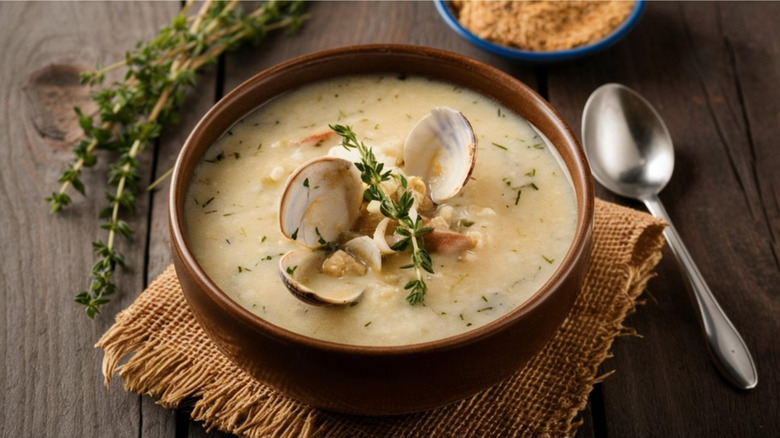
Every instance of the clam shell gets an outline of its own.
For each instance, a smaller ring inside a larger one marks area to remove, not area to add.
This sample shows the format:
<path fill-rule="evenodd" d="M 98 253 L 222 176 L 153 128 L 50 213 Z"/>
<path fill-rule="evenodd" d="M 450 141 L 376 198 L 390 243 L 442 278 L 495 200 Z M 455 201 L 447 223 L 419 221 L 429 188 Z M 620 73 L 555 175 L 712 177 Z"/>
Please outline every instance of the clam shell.
<path fill-rule="evenodd" d="M 352 227 L 359 216 L 363 195 L 363 185 L 359 172 L 353 163 L 341 158 L 325 156 L 313 159 L 298 167 L 288 178 L 282 191 L 279 207 L 279 222 L 282 233 L 286 236 L 309 248 L 316 248 L 339 239 L 341 235 Z"/>
<path fill-rule="evenodd" d="M 421 119 L 410 132 L 404 145 L 404 168 L 407 175 L 420 177 L 426 182 L 430 199 L 438 204 L 457 195 L 467 182 L 475 165 L 477 140 L 471 125 L 462 113 L 447 107 L 437 107 Z"/>
<path fill-rule="evenodd" d="M 363 263 L 376 272 L 381 272 L 382 266 L 382 255 L 377 244 L 371 237 L 365 236 L 361 236 L 350 240 L 344 244 L 344 249 Z"/>
<path fill-rule="evenodd" d="M 327 252 L 302 249 L 290 251 L 280 258 L 279 265 L 280 276 L 287 289 L 297 298 L 311 305 L 324 306 L 348 305 L 357 302 L 363 294 L 365 287 L 354 287 L 350 284 L 342 284 L 335 278 L 329 277 L 327 283 L 334 285 L 326 289 L 310 287 L 307 285 L 316 282 L 318 276 L 327 276 L 321 272 L 322 264 L 328 256 Z"/>

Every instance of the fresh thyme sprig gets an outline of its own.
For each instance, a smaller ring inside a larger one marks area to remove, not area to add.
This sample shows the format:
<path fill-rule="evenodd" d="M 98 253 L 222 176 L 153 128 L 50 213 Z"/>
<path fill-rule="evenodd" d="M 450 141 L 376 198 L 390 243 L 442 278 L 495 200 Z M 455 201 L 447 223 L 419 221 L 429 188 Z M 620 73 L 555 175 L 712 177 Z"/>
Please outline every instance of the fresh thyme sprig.
<path fill-rule="evenodd" d="M 423 277 L 423 271 L 434 273 L 430 255 L 424 247 L 422 239 L 424 234 L 431 232 L 432 228 L 424 227 L 422 217 L 418 215 L 413 218 L 411 213 L 414 202 L 412 191 L 407 188 L 407 179 L 402 175 L 393 175 L 391 170 L 384 170 L 384 163 L 377 162 L 373 150 L 357 139 L 355 133 L 349 126 L 337 125 L 330 125 L 331 129 L 342 137 L 342 146 L 348 149 L 355 149 L 360 153 L 361 161 L 354 163 L 361 173 L 361 179 L 368 186 L 364 192 L 364 200 L 380 202 L 380 211 L 384 216 L 394 220 L 399 224 L 395 230 L 403 238 L 390 247 L 394 250 L 403 251 L 411 246 L 411 264 L 401 267 L 407 269 L 415 268 L 416 278 L 405 284 L 404 289 L 409 291 L 406 300 L 412 305 L 423 302 L 428 289 Z M 404 191 L 397 200 L 383 191 L 381 184 L 396 176 L 400 181 Z"/>
<path fill-rule="evenodd" d="M 116 236 L 129 237 L 133 232 L 129 224 L 120 218 L 121 212 L 134 210 L 139 177 L 139 157 L 166 128 L 178 121 L 177 111 L 184 99 L 187 88 L 195 85 L 196 73 L 203 67 L 215 61 L 223 53 L 250 41 L 257 43 L 269 32 L 278 29 L 297 30 L 305 19 L 302 1 L 268 1 L 250 13 L 244 13 L 237 2 L 206 1 L 195 15 L 187 15 L 193 3 L 189 1 L 168 26 L 164 27 L 156 38 L 136 46 L 135 50 L 126 53 L 125 60 L 82 76 L 82 85 L 101 85 L 108 72 L 126 67 L 124 79 L 104 88 L 92 96 L 98 107 L 97 119 L 76 109 L 84 135 L 74 148 L 74 159 L 59 179 L 60 189 L 45 198 L 49 203 L 51 212 L 56 213 L 73 202 L 68 192 L 70 186 L 84 196 L 86 191 L 80 176 L 84 168 L 97 164 L 96 150 L 101 149 L 118 154 L 118 160 L 109 166 L 108 182 L 116 189 L 105 194 L 109 205 L 100 212 L 100 218 L 106 221 L 100 226 L 109 231 L 106 241 L 92 243 L 98 259 L 90 273 L 90 286 L 76 296 L 76 301 L 85 306 L 87 315 L 93 317 L 117 289 L 110 279 L 117 266 L 124 266 L 123 256 L 116 248 Z"/>

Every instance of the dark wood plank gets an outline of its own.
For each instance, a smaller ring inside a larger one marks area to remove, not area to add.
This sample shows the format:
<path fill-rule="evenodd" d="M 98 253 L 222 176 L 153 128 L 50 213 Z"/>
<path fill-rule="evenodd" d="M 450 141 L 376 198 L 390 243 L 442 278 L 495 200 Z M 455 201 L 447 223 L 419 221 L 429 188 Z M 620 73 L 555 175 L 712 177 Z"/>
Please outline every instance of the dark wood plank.
<path fill-rule="evenodd" d="M 676 146 L 676 173 L 661 197 L 711 288 L 754 354 L 760 374 L 759 388 L 744 393 L 734 390 L 720 378 L 710 361 L 682 280 L 672 256 L 668 251 L 647 291 L 653 298 L 627 321 L 644 339 L 620 339 L 614 345 L 615 358 L 606 362 L 601 371 L 614 369 L 618 372 L 602 384 L 608 436 L 669 436 L 684 432 L 689 436 L 771 436 L 780 430 L 777 404 L 778 380 L 773 370 L 778 368 L 778 306 L 776 286 L 780 278 L 777 261 L 777 153 L 772 141 L 780 132 L 776 124 L 778 88 L 776 82 L 778 63 L 776 42 L 768 43 L 769 22 L 780 18 L 777 4 L 711 3 L 650 3 L 641 23 L 624 42 L 602 54 L 575 64 L 550 69 L 550 99 L 579 133 L 581 112 L 589 93 L 603 83 L 617 81 L 636 89 L 652 102 L 666 120 Z M 639 208 L 639 204 L 614 197 L 599 189 L 600 196 Z M 760 16 L 764 27 L 755 23 Z"/>
<path fill-rule="evenodd" d="M 723 27 L 724 37 L 722 53 L 733 65 L 729 76 L 719 79 L 734 79 L 731 100 L 739 103 L 743 112 L 732 115 L 744 124 L 745 139 L 741 142 L 727 142 L 727 149 L 736 147 L 741 150 L 729 155 L 739 156 L 739 161 L 734 163 L 740 174 L 741 185 L 748 199 L 751 216 L 760 224 L 767 227 L 759 231 L 770 239 L 776 269 L 780 268 L 780 176 L 777 171 L 780 167 L 780 154 L 776 153 L 776 144 L 780 129 L 777 122 L 780 111 L 780 86 L 777 81 L 780 74 L 780 43 L 772 31 L 772 24 L 780 15 L 780 4 L 751 2 L 743 4 L 722 4 L 716 24 Z M 763 279 L 762 284 L 764 290 L 770 290 L 777 285 Z M 777 316 L 777 305 L 766 310 L 774 310 Z"/>
<path fill-rule="evenodd" d="M 183 144 L 192 129 L 219 97 L 217 82 L 217 66 L 211 66 L 198 75 L 196 88 L 190 90 L 182 107 L 180 123 L 161 136 L 156 152 L 155 173 L 155 180 L 161 177 L 173 167 Z M 170 183 L 170 177 L 166 177 L 151 195 L 151 208 L 149 234 L 149 243 L 147 267 L 147 285 L 172 262 L 170 250 L 170 239 L 168 225 L 168 207 Z M 143 429 L 141 437 L 162 437 L 185 436 L 195 437 L 206 435 L 202 425 L 189 420 L 189 408 L 184 406 L 176 413 L 154 404 L 152 398 L 144 397 L 142 408 L 142 415 L 144 427 L 148 423 L 147 418 L 152 418 L 156 423 L 163 419 L 160 428 Z M 221 436 L 218 431 L 207 435 L 213 438 Z"/>
<path fill-rule="evenodd" d="M 87 274 L 94 260 L 89 241 L 105 238 L 103 230 L 99 230 L 97 216 L 104 203 L 102 189 L 105 179 L 105 165 L 87 173 L 84 179 L 90 189 L 88 201 L 75 196 L 75 206 L 59 217 L 50 216 L 42 197 L 57 187 L 56 179 L 71 158 L 71 147 L 66 141 L 72 133 L 72 113 L 62 101 L 79 93 L 58 96 L 56 90 L 78 89 L 76 70 L 92 67 L 95 62 L 122 59 L 124 51 L 137 41 L 152 34 L 178 6 L 164 3 L 3 3 L 0 7 L 0 40 L 3 44 L 0 80 L 0 134 L 5 156 L 0 174 L 0 199 L 5 207 L 0 212 L 0 241 L 3 251 L 0 322 L 3 326 L 0 404 L 0 428 L 2 436 L 138 436 L 140 396 L 124 392 L 117 383 L 107 391 L 100 376 L 101 353 L 92 346 L 112 322 L 112 315 L 128 305 L 142 284 L 144 249 L 146 231 L 145 196 L 141 195 L 138 212 L 129 222 L 137 232 L 136 238 L 121 244 L 130 268 L 117 274 L 116 279 L 123 291 L 94 322 L 72 301 L 77 291 L 87 286 Z"/>
<path fill-rule="evenodd" d="M 780 432 L 780 383 L 772 371 L 780 366 L 778 346 L 780 304 L 777 297 L 780 222 L 778 137 L 780 45 L 773 32 L 780 15 L 780 5 L 773 3 L 650 3 L 640 25 L 623 42 L 601 54 L 573 63 L 538 68 L 515 64 L 479 51 L 449 30 L 429 2 L 317 2 L 310 5 L 311 19 L 296 37 L 272 36 L 260 48 L 245 48 L 225 57 L 225 78 L 218 83 L 214 68 L 200 79 L 198 90 L 190 96 L 182 124 L 163 137 L 154 158 L 149 153 L 143 166 L 159 175 L 170 167 L 189 130 L 215 99 L 217 90 L 229 90 L 258 71 L 299 55 L 349 44 L 390 42 L 425 45 L 458 52 L 505 70 L 548 96 L 576 132 L 586 96 L 604 82 L 621 81 L 643 93 L 666 118 L 677 149 L 677 172 L 661 197 L 702 271 L 757 358 L 760 377 L 758 389 L 743 393 L 731 389 L 719 376 L 710 362 L 680 275 L 668 251 L 648 292 L 653 298 L 626 322 L 644 337 L 618 339 L 614 345 L 615 357 L 605 363 L 600 371 L 618 371 L 597 387 L 583 416 L 579 436 L 773 436 Z M 71 297 L 84 285 L 93 257 L 88 241 L 104 237 L 94 220 L 104 203 L 100 189 L 59 218 L 50 217 L 40 197 L 57 187 L 53 183 L 70 158 L 69 140 L 79 133 L 68 117 L 70 102 L 84 100 L 75 82 L 75 70 L 118 59 L 138 40 L 150 37 L 178 11 L 179 3 L 162 3 L 0 3 L 0 93 L 0 137 L 7 158 L 0 165 L 0 218 L 3 253 L 0 324 L 6 329 L 0 347 L 4 354 L 0 383 L 0 436 L 205 436 L 202 426 L 186 420 L 186 410 L 175 413 L 155 405 L 152 399 L 123 392 L 119 378 L 107 392 L 98 373 L 102 355 L 91 347 L 112 322 L 112 315 L 129 304 L 146 283 L 170 262 L 167 231 L 167 184 L 152 194 L 142 193 L 131 221 L 137 235 L 123 246 L 130 268 L 115 276 L 124 293 L 95 321 L 88 321 Z M 99 168 L 84 177 L 88 187 L 102 187 L 105 168 Z M 614 197 L 599 188 L 599 196 L 640 208 L 639 204 Z"/>
<path fill-rule="evenodd" d="M 298 34 L 292 37 L 277 35 L 268 40 L 273 44 L 257 49 L 251 48 L 242 49 L 227 56 L 225 90 L 230 90 L 256 73 L 276 64 L 304 54 L 338 47 L 361 44 L 393 43 L 430 46 L 463 54 L 472 58 L 483 61 L 509 72 L 533 87 L 537 86 L 534 69 L 514 64 L 479 50 L 452 32 L 439 17 L 432 2 L 391 2 L 385 1 L 341 2 L 325 2 L 310 2 L 308 9 L 311 17 Z"/>

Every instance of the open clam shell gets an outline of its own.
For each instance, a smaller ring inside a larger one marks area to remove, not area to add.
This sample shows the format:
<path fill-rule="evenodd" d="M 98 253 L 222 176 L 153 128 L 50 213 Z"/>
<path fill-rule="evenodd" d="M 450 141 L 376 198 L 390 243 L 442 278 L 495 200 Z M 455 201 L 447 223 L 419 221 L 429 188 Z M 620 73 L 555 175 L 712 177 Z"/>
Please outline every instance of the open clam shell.
<path fill-rule="evenodd" d="M 382 255 L 376 242 L 370 236 L 360 236 L 355 238 L 354 238 L 344 244 L 344 249 L 354 256 L 359 261 L 364 264 L 375 272 L 381 272 L 382 266 Z"/>
<path fill-rule="evenodd" d="M 351 228 L 359 216 L 363 195 L 363 186 L 359 172 L 354 164 L 345 159 L 325 156 L 313 159 L 305 163 L 295 170 L 287 180 L 282 192 L 279 208 L 279 222 L 282 233 L 289 238 L 309 248 L 317 248 L 327 243 L 336 241 L 343 233 Z"/>
<path fill-rule="evenodd" d="M 313 251 L 302 249 L 291 251 L 281 257 L 279 264 L 279 271 L 283 282 L 289 291 L 297 298 L 309 304 L 320 306 L 327 306 L 348 305 L 356 302 L 361 298 L 366 286 L 328 276 L 322 272 L 322 265 L 328 257 L 328 253 L 321 251 Z"/>
<path fill-rule="evenodd" d="M 462 113 L 447 107 L 437 107 L 421 119 L 409 133 L 404 148 L 404 168 L 407 175 L 418 176 L 426 182 L 431 200 L 438 204 L 457 195 L 467 182 L 475 165 L 477 140 L 471 125 Z"/>

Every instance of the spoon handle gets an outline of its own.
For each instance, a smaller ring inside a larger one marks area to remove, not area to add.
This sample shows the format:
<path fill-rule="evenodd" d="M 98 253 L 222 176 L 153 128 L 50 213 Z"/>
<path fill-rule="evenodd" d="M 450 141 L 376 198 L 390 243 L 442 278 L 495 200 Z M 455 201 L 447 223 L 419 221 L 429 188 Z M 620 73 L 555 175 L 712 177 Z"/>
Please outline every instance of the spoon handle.
<path fill-rule="evenodd" d="M 709 350 L 715 360 L 716 366 L 723 376 L 733 384 L 742 389 L 751 389 L 757 385 L 758 378 L 755 366 L 749 351 L 740 335 L 723 311 L 713 295 L 678 234 L 667 213 L 657 196 L 652 196 L 643 200 L 648 209 L 654 216 L 662 218 L 669 224 L 664 233 L 671 249 L 675 255 L 684 274 L 692 290 L 699 309 L 699 319 L 708 342 Z"/>

